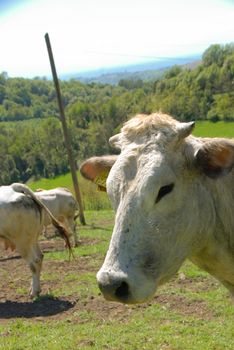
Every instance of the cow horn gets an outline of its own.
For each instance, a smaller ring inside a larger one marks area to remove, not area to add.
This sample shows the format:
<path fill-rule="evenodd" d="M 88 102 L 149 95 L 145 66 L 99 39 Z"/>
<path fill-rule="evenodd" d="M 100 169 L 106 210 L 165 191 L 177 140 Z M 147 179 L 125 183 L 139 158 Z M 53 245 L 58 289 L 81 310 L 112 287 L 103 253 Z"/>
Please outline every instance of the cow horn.
<path fill-rule="evenodd" d="M 110 146 L 114 148 L 121 148 L 120 142 L 121 140 L 121 135 L 120 133 L 115 135 L 111 137 L 110 136 L 109 142 Z"/>
<path fill-rule="evenodd" d="M 189 122 L 185 123 L 186 122 L 180 123 L 178 124 L 177 128 L 179 139 L 183 139 L 191 134 L 192 130 L 193 130 L 195 125 L 195 121 L 191 121 L 193 122 Z"/>

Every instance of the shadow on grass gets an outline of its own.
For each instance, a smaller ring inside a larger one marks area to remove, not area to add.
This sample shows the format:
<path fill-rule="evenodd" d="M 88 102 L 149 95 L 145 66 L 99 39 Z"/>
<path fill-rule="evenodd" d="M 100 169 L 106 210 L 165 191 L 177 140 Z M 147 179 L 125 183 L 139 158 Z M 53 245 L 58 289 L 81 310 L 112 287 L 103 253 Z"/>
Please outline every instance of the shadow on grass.
<path fill-rule="evenodd" d="M 3 262 L 11 260 L 21 259 L 21 256 L 19 255 L 14 255 L 12 256 L 2 257 L 0 258 L 0 262 Z"/>
<path fill-rule="evenodd" d="M 40 297 L 34 301 L 30 302 L 23 302 L 7 301 L 0 304 L 0 319 L 22 318 L 26 318 L 43 317 L 52 316 L 61 313 L 70 309 L 75 306 L 75 302 L 71 302 L 67 300 L 62 300 L 49 295 L 45 295 Z"/>
<path fill-rule="evenodd" d="M 110 232 L 114 230 L 112 228 L 108 228 L 100 226 L 97 226 L 92 224 L 90 225 L 86 225 L 86 227 L 87 227 L 94 230 L 99 229 L 97 230 L 109 231 Z"/>

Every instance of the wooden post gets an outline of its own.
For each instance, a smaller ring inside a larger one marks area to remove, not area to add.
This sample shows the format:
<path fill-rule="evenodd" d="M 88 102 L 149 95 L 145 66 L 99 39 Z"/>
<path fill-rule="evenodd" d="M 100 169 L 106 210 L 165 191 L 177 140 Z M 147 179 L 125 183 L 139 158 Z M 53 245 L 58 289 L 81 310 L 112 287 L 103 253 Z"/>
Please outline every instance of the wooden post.
<path fill-rule="evenodd" d="M 75 194 L 79 207 L 79 215 L 81 224 L 85 225 L 85 219 L 84 215 L 82 202 L 78 182 L 75 163 L 74 161 L 72 149 L 70 140 L 69 133 L 66 122 L 62 100 L 61 95 L 59 83 L 58 79 L 55 65 L 51 46 L 49 36 L 47 32 L 45 35 L 45 39 L 47 47 L 50 63 L 54 82 L 57 98 L 60 114 L 60 118 L 62 125 L 65 143 L 66 145 L 69 163 L 72 177 Z"/>

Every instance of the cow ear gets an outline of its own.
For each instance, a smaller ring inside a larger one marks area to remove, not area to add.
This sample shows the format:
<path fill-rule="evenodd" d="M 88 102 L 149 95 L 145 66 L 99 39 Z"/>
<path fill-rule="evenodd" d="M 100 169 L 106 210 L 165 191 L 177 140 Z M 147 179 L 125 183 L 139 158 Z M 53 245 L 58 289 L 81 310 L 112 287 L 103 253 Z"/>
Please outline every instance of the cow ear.
<path fill-rule="evenodd" d="M 99 190 L 104 191 L 106 191 L 106 180 L 108 176 L 110 170 L 117 158 L 117 156 L 104 156 L 102 157 L 93 157 L 83 162 L 80 167 L 80 171 L 83 177 L 97 184 Z"/>
<path fill-rule="evenodd" d="M 222 139 L 213 139 L 215 140 L 208 141 L 203 144 L 201 148 L 199 148 L 195 155 L 196 164 L 208 177 L 213 178 L 217 178 L 226 174 L 231 171 L 234 165 L 234 142 Z"/>

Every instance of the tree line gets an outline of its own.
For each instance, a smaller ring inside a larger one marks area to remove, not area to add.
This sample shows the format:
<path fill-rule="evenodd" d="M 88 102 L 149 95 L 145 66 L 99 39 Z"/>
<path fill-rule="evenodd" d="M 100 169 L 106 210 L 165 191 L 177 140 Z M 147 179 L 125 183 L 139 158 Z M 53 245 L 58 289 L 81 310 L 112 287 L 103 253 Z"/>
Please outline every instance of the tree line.
<path fill-rule="evenodd" d="M 108 141 L 109 137 L 118 131 L 123 122 L 136 113 L 149 113 L 159 110 L 170 114 L 182 121 L 196 120 L 227 121 L 234 121 L 234 44 L 226 45 L 213 45 L 206 50 L 199 65 L 192 69 L 181 66 L 175 66 L 167 70 L 162 78 L 155 80 L 143 81 L 139 79 L 121 79 L 117 86 L 95 83 L 85 84 L 73 79 L 69 81 L 61 81 L 61 90 L 75 158 L 79 161 L 94 154 L 98 155 L 110 152 Z M 56 97 L 53 82 L 44 78 L 25 79 L 21 78 L 9 78 L 4 71 L 0 76 L 0 160 L 1 164 L 0 181 L 1 185 L 17 181 L 25 182 L 30 178 L 51 177 L 65 173 L 69 170 L 58 113 Z"/>

